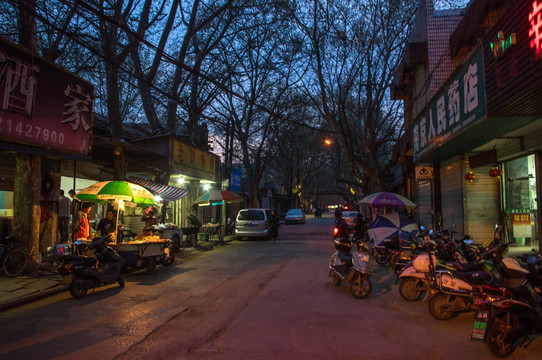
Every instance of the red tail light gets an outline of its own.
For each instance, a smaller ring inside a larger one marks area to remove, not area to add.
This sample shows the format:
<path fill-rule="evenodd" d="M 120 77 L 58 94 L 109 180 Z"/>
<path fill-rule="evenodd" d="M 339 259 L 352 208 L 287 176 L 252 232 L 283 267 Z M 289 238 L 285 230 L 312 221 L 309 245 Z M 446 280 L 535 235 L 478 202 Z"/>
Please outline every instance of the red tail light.
<path fill-rule="evenodd" d="M 336 236 L 339 231 L 339 228 L 338 227 L 334 227 L 333 232 L 334 236 L 335 234 Z"/>

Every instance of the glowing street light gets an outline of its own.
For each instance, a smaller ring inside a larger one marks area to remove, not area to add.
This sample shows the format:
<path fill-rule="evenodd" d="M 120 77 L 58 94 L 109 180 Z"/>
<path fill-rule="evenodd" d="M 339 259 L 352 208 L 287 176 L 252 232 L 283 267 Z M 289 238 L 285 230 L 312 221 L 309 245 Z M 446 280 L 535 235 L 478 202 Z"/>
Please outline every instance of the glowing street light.
<path fill-rule="evenodd" d="M 324 141 L 325 145 L 330 146 L 333 144 L 333 140 L 329 139 L 325 139 Z"/>

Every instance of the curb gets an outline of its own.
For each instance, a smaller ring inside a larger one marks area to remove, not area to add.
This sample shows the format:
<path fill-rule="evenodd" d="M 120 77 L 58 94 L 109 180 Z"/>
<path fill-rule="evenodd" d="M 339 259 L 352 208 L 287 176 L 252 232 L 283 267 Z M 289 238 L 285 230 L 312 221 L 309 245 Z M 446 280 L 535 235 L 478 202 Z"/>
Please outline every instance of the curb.
<path fill-rule="evenodd" d="M 57 285 L 43 291 L 40 291 L 17 298 L 6 302 L 0 303 L 0 312 L 7 310 L 39 300 L 62 292 L 66 291 L 66 288 L 61 284 Z"/>

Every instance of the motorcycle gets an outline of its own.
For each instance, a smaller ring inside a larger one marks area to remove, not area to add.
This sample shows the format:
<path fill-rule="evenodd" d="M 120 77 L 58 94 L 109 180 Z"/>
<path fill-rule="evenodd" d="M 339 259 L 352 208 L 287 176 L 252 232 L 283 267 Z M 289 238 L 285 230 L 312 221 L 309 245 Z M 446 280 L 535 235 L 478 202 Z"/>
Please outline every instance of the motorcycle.
<path fill-rule="evenodd" d="M 464 238 L 441 244 L 432 245 L 434 249 L 434 262 L 436 270 L 466 273 L 484 271 L 492 275 L 488 277 L 479 273 L 473 283 L 481 282 L 480 275 L 483 276 L 484 282 L 491 283 L 495 281 L 494 275 L 499 275 L 499 280 L 503 283 L 520 283 L 525 274 L 525 270 L 514 259 L 502 256 L 508 249 L 507 245 L 500 246 L 501 242 L 493 241 L 491 247 L 479 247 L 474 251 L 471 245 L 472 239 Z M 427 292 L 435 280 L 429 272 L 429 258 L 427 254 L 420 254 L 412 262 L 404 267 L 398 275 L 399 291 L 405 301 L 419 301 L 424 294 L 431 295 Z M 468 246 L 470 250 L 470 258 L 466 258 L 462 250 Z M 492 266 L 485 260 L 492 259 Z"/>
<path fill-rule="evenodd" d="M 444 270 L 436 270 L 430 289 L 432 296 L 428 304 L 431 315 L 439 320 L 446 320 L 451 318 L 460 312 L 476 310 L 478 306 L 472 301 L 473 285 L 481 285 L 495 282 L 493 275 L 484 271 L 463 272 Z M 494 248 L 485 252 L 480 255 L 482 259 L 490 259 L 499 264 L 495 268 L 501 277 L 498 281 L 505 282 L 504 277 L 513 278 L 517 281 L 524 279 L 528 272 L 513 259 L 508 257 L 506 261 L 498 260 L 507 249 L 509 244 L 500 244 Z"/>
<path fill-rule="evenodd" d="M 511 355 L 519 347 L 527 348 L 537 337 L 542 337 L 542 256 L 531 254 L 520 257 L 527 263 L 528 273 L 525 280 L 520 287 L 503 286 L 495 289 L 487 286 L 477 288 L 473 298 L 478 305 L 479 309 L 476 314 L 471 337 L 471 341 L 478 341 L 486 344 L 487 350 L 496 357 L 505 358 Z"/>
<path fill-rule="evenodd" d="M 117 282 L 120 287 L 124 287 L 125 283 L 121 275 L 125 261 L 116 251 L 106 244 L 111 241 L 111 235 L 100 237 L 95 237 L 87 247 L 90 250 L 94 250 L 94 257 L 80 256 L 64 256 L 57 258 L 61 264 L 57 269 L 59 274 L 63 276 L 62 283 L 68 286 L 69 292 L 74 298 L 79 299 L 86 297 L 89 290 L 95 290 L 95 288 Z M 80 243 L 75 245 L 81 246 Z"/>
<path fill-rule="evenodd" d="M 371 293 L 372 285 L 370 278 L 372 272 L 370 271 L 368 266 L 370 249 L 363 242 L 355 242 L 355 249 L 352 249 L 352 244 L 347 238 L 339 238 L 334 240 L 336 250 L 329 262 L 329 276 L 332 277 L 333 285 L 339 286 L 342 280 L 350 284 L 351 293 L 354 297 L 362 299 L 367 297 Z"/>

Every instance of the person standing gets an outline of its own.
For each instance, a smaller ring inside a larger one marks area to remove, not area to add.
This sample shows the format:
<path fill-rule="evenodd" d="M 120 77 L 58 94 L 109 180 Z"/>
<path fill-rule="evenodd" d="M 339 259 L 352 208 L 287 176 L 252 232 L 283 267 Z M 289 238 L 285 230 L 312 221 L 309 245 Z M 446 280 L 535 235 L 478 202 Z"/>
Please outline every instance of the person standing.
<path fill-rule="evenodd" d="M 280 221 L 274 210 L 271 212 L 270 227 L 270 235 L 273 239 L 275 243 L 278 236 L 278 229 L 280 225 Z"/>
<path fill-rule="evenodd" d="M 59 217 L 59 223 L 60 243 L 67 243 L 69 239 L 69 229 L 68 231 L 70 218 L 71 200 L 64 195 L 64 190 L 60 189 L 59 209 L 58 213 Z"/>
<path fill-rule="evenodd" d="M 112 234 L 115 232 L 115 228 L 116 222 L 114 218 L 113 211 L 114 210 L 108 210 L 107 209 L 105 218 L 101 219 L 96 229 L 98 231 L 100 231 L 100 236 L 104 236 Z"/>
<path fill-rule="evenodd" d="M 88 203 L 84 203 L 81 208 L 74 217 L 72 222 L 73 236 L 74 241 L 77 240 L 88 240 L 90 236 L 90 225 L 89 221 L 88 216 L 91 210 L 91 204 Z"/>
<path fill-rule="evenodd" d="M 76 198 L 76 195 L 75 190 L 71 189 L 69 192 L 69 194 L 72 199 L 70 208 L 70 212 L 72 217 L 72 222 L 73 220 L 73 219 L 76 215 L 79 210 L 80 210 L 82 205 L 81 201 Z"/>

